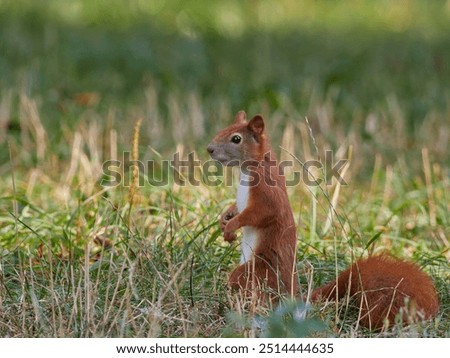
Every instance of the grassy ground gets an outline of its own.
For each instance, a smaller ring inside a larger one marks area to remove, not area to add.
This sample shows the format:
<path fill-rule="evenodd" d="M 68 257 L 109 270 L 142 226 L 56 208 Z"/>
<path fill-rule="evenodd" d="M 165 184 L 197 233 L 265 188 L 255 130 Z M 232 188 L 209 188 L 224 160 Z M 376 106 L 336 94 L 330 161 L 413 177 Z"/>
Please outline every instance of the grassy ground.
<path fill-rule="evenodd" d="M 450 150 L 449 91 L 450 68 L 449 3 L 409 1 L 409 7 L 389 2 L 280 1 L 222 2 L 129 2 L 67 1 L 0 1 L 0 336 L 26 337 L 159 336 L 215 337 L 255 335 L 241 301 L 226 290 L 226 275 L 239 261 L 239 246 L 225 244 L 217 227 L 218 216 L 233 200 L 235 190 L 228 186 L 180 185 L 171 169 L 165 186 L 148 182 L 161 177 L 165 163 L 177 153 L 185 159 L 192 151 L 201 162 L 208 160 L 205 148 L 214 133 L 232 120 L 234 113 L 241 109 L 264 114 L 274 147 L 284 160 L 292 153 L 301 161 L 319 159 L 325 163 L 325 150 L 333 150 L 334 158 L 351 160 L 344 177 L 348 185 L 292 186 L 288 191 L 298 225 L 298 263 L 302 293 L 329 280 L 356 257 L 385 252 L 415 261 L 435 279 L 442 307 L 437 318 L 421 325 L 394 329 L 384 334 L 367 332 L 354 324 L 354 313 L 343 305 L 311 308 L 309 319 L 324 322 L 324 329 L 314 335 L 348 337 L 394 336 L 450 337 L 450 243 Z M 122 183 L 116 187 L 105 186 L 105 160 L 121 160 Z M 128 160 L 154 161 L 154 170 L 139 171 L 141 185 L 137 185 Z M 303 335 L 317 321 L 295 322 L 293 327 L 283 323 Z M 269 314 L 269 322 L 280 320 L 277 312 Z M 143 119 L 139 130 L 133 130 L 138 117 Z M 123 162 L 124 152 L 135 152 Z M 284 330 L 268 332 L 273 335 L 285 334 Z M 316 177 L 328 176 L 319 170 Z"/>

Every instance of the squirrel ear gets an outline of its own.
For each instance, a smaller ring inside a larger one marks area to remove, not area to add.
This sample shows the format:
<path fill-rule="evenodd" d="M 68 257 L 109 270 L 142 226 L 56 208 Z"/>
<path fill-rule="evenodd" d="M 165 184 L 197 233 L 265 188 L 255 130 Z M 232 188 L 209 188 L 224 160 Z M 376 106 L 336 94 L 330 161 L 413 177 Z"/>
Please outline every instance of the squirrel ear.
<path fill-rule="evenodd" d="M 254 133 L 258 135 L 262 134 L 264 130 L 264 121 L 262 116 L 261 115 L 257 115 L 253 117 L 248 124 L 247 128 Z"/>
<path fill-rule="evenodd" d="M 241 111 L 238 112 L 235 117 L 235 123 L 237 124 L 246 122 L 247 116 L 246 117 L 246 112 L 241 110 Z"/>

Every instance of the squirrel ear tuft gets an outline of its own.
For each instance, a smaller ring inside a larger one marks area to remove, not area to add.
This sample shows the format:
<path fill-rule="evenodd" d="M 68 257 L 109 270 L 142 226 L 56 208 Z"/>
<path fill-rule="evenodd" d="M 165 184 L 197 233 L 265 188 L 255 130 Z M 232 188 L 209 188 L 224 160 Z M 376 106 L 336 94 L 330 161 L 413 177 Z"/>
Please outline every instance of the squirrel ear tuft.
<path fill-rule="evenodd" d="M 246 113 L 246 112 L 242 110 L 238 112 L 235 117 L 235 123 L 237 124 L 241 123 L 245 123 L 247 118 Z"/>
<path fill-rule="evenodd" d="M 248 124 L 247 128 L 252 132 L 258 135 L 260 135 L 263 133 L 264 129 L 264 121 L 262 116 L 260 115 L 255 115 L 250 121 Z"/>

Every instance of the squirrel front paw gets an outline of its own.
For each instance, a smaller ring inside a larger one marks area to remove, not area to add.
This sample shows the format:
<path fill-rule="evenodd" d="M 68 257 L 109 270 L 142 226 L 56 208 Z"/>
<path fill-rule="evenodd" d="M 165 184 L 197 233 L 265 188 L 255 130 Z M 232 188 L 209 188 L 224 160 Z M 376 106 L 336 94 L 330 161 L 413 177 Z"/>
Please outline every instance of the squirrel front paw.
<path fill-rule="evenodd" d="M 237 236 L 235 233 L 236 230 L 240 227 L 237 218 L 235 218 L 230 220 L 229 220 L 225 227 L 224 232 L 224 237 L 225 241 L 230 242 L 230 243 L 234 241 L 237 237 Z"/>
<path fill-rule="evenodd" d="M 231 243 L 237 239 L 237 237 L 236 233 L 232 232 L 226 232 L 225 230 L 224 235 L 224 240 L 227 242 Z"/>
<path fill-rule="evenodd" d="M 233 205 L 225 211 L 222 215 L 219 222 L 220 229 L 221 229 L 223 233 L 225 230 L 225 228 L 229 221 L 238 214 L 237 211 L 237 209 L 235 205 Z"/>

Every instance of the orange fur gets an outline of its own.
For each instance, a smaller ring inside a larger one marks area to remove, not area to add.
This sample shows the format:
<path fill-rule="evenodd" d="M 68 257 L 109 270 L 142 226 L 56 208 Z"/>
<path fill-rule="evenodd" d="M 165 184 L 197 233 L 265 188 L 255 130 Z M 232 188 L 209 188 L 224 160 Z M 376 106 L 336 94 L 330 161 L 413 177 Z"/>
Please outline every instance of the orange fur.
<path fill-rule="evenodd" d="M 241 111 L 236 115 L 234 123 L 218 133 L 208 147 L 211 157 L 226 165 L 240 167 L 242 178 L 248 175 L 251 184 L 248 190 L 240 185 L 238 189 L 237 202 L 225 211 L 220 220 L 220 226 L 227 242 L 233 242 L 236 238 L 236 230 L 243 228 L 244 233 L 243 237 L 241 263 L 229 276 L 228 283 L 230 287 L 242 290 L 247 295 L 251 296 L 256 292 L 258 297 L 266 297 L 267 288 L 270 292 L 269 298 L 275 298 L 282 293 L 297 296 L 296 249 L 296 230 L 292 212 L 287 195 L 284 175 L 280 171 L 265 131 L 263 118 L 258 115 L 247 122 L 245 112 Z M 405 324 L 421 318 L 428 319 L 436 315 L 439 305 L 437 294 L 431 279 L 414 264 L 394 259 L 388 256 L 382 255 L 358 261 L 328 284 L 313 291 L 312 301 L 340 299 L 347 295 L 356 298 L 361 310 L 360 320 L 361 324 L 371 329 L 383 328 L 387 319 L 387 326 L 392 325 L 396 316 L 400 314 Z M 244 247 L 246 242 L 251 249 L 249 256 Z"/>
<path fill-rule="evenodd" d="M 258 115 L 247 122 L 245 112 L 240 111 L 237 115 L 233 124 L 219 132 L 208 147 L 208 151 L 212 157 L 226 165 L 240 166 L 241 172 L 247 173 L 250 178 L 250 186 L 248 190 L 248 199 L 244 208 L 240 212 L 236 204 L 231 206 L 221 217 L 220 225 L 224 233 L 225 240 L 230 242 L 236 239 L 235 231 L 245 226 L 256 237 L 254 245 L 251 250 L 251 258 L 240 264 L 230 275 L 228 282 L 230 287 L 244 290 L 251 294 L 256 289 L 260 295 L 268 288 L 271 292 L 271 297 L 276 297 L 279 293 L 297 294 L 297 274 L 295 269 L 296 257 L 296 231 L 294 219 L 287 195 L 284 175 L 281 173 L 265 131 L 263 118 Z M 233 143 L 232 139 L 235 134 L 241 137 L 241 143 Z"/>
<path fill-rule="evenodd" d="M 394 323 L 396 315 L 400 315 L 403 322 L 407 324 L 420 319 L 430 319 L 437 314 L 439 307 L 438 297 L 431 278 L 422 271 L 416 264 L 395 259 L 386 255 L 380 255 L 358 261 L 338 276 L 336 280 L 313 291 L 312 296 L 312 301 L 318 301 L 322 298 L 330 300 L 341 299 L 348 295 L 355 298 L 361 310 L 360 323 L 370 329 L 381 329 L 385 325 L 390 326 Z"/>

